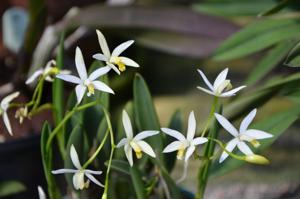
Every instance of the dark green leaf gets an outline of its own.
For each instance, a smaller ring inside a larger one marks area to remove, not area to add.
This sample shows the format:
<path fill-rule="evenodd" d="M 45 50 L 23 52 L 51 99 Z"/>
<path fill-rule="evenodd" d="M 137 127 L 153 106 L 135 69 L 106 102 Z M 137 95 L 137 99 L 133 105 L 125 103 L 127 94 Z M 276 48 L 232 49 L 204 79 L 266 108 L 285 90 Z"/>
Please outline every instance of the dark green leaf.
<path fill-rule="evenodd" d="M 258 15 L 259 17 L 271 15 L 276 13 L 280 11 L 285 8 L 286 8 L 286 6 L 291 2 L 295 0 L 281 0 L 280 2 L 269 9 L 263 12 Z"/>
<path fill-rule="evenodd" d="M 300 21 L 288 19 L 267 19 L 265 20 L 257 21 L 249 25 L 237 33 L 232 36 L 221 45 L 217 50 L 214 58 L 217 60 L 227 60 L 239 58 L 248 55 L 266 48 L 271 46 L 283 40 L 288 39 L 299 38 L 300 25 L 299 22 Z"/>
<path fill-rule="evenodd" d="M 142 180 L 142 176 L 139 170 L 134 166 L 132 167 L 130 167 L 130 174 L 136 194 L 137 199 L 145 199 L 147 198 L 146 193 L 145 186 Z"/>
<path fill-rule="evenodd" d="M 117 171 L 121 172 L 125 174 L 130 175 L 130 164 L 129 166 L 128 162 L 122 160 L 116 159 L 114 160 L 112 160 L 111 167 L 111 168 Z"/>
<path fill-rule="evenodd" d="M 300 67 L 300 43 L 297 43 L 294 47 L 289 53 L 285 61 L 285 64 L 291 67 Z"/>
<path fill-rule="evenodd" d="M 0 185 L 0 197 L 4 197 L 18 193 L 25 191 L 26 189 L 25 185 L 20 182 L 16 181 L 8 181 L 6 182 L 1 182 Z"/>

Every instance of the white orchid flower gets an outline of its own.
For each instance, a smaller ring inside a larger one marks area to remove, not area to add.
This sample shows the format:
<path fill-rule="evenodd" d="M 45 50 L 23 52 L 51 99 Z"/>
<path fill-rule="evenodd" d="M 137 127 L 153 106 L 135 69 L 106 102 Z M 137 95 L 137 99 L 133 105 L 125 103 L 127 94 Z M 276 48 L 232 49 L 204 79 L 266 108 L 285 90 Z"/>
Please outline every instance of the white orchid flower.
<path fill-rule="evenodd" d="M 45 76 L 45 80 L 49 82 L 52 82 L 54 80 L 52 76 L 55 75 L 59 74 L 57 73 L 64 74 L 69 74 L 72 72 L 68 70 L 60 70 L 56 67 L 56 63 L 55 60 L 52 60 L 47 63 L 45 68 L 42 68 L 36 71 L 29 77 L 25 83 L 28 84 L 30 84 L 34 82 L 41 76 Z"/>
<path fill-rule="evenodd" d="M 114 91 L 108 86 L 102 82 L 97 80 L 96 79 L 103 75 L 104 75 L 109 72 L 110 68 L 108 67 L 102 67 L 92 72 L 88 77 L 82 53 L 79 47 L 77 47 L 76 50 L 75 58 L 75 62 L 77 70 L 79 77 L 71 75 L 61 74 L 56 75 L 56 77 L 65 81 L 70 82 L 76 84 L 78 84 L 75 89 L 77 98 L 77 103 L 79 104 L 82 100 L 87 89 L 88 91 L 87 96 L 92 96 L 90 95 L 94 94 L 95 89 L 106 92 L 114 94 Z"/>
<path fill-rule="evenodd" d="M 46 199 L 46 195 L 44 191 L 41 186 L 38 186 L 38 189 L 39 199 Z"/>
<path fill-rule="evenodd" d="M 72 162 L 76 169 L 61 169 L 52 171 L 53 174 L 73 173 L 74 173 L 73 178 L 73 184 L 75 189 L 78 190 L 80 189 L 81 190 L 85 188 L 88 188 L 90 180 L 99 186 L 104 187 L 104 185 L 99 182 L 93 175 L 101 175 L 102 173 L 102 171 L 96 171 L 85 169 L 83 169 L 80 163 L 77 152 L 76 151 L 74 146 L 72 145 L 70 149 L 70 155 Z M 87 181 L 83 180 L 85 175 L 88 179 Z"/>
<path fill-rule="evenodd" d="M 8 116 L 7 111 L 9 107 L 10 102 L 14 99 L 18 97 L 20 93 L 19 92 L 15 92 L 3 98 L 0 104 L 0 115 L 2 115 L 3 120 L 6 127 L 10 135 L 12 135 L 12 130 Z"/>
<path fill-rule="evenodd" d="M 226 147 L 225 147 L 227 151 L 232 152 L 236 146 L 237 146 L 239 150 L 247 156 L 254 155 L 254 154 L 246 143 L 246 142 L 250 142 L 254 147 L 258 147 L 259 146 L 259 142 L 257 140 L 274 137 L 273 136 L 273 135 L 260 130 L 250 129 L 248 129 L 248 127 L 253 120 L 256 114 L 257 110 L 255 109 L 254 109 L 245 117 L 241 123 L 239 130 L 239 131 L 224 117 L 221 115 L 215 112 L 215 116 L 218 121 L 223 127 L 224 129 L 234 136 L 234 138 L 227 143 Z M 228 156 L 227 152 L 225 151 L 224 151 L 221 156 L 219 161 L 220 163 L 224 161 Z"/>
<path fill-rule="evenodd" d="M 118 74 L 120 75 L 120 73 L 125 71 L 127 66 L 135 67 L 139 67 L 140 66 L 136 62 L 129 58 L 128 57 L 120 56 L 121 53 L 134 43 L 134 41 L 132 40 L 127 41 L 119 45 L 110 53 L 110 51 L 105 38 L 103 34 L 98 30 L 96 30 L 98 38 L 99 43 L 103 54 L 100 53 L 93 55 L 93 58 L 102 61 L 106 62 L 106 64 Z M 118 68 L 116 66 L 117 64 Z"/>
<path fill-rule="evenodd" d="M 192 155 L 196 148 L 196 146 L 204 143 L 208 141 L 208 139 L 203 137 L 200 137 L 194 138 L 196 130 L 196 121 L 193 110 L 189 115 L 188 123 L 187 136 L 186 138 L 182 133 L 181 133 L 175 130 L 167 128 L 161 128 L 162 131 L 167 134 L 177 139 L 177 141 L 175 141 L 169 144 L 163 151 L 163 153 L 169 153 L 174 151 L 178 151 L 177 154 L 177 159 L 182 160 L 184 156 L 184 161 L 187 162 L 191 155 Z"/>
<path fill-rule="evenodd" d="M 198 70 L 199 73 L 207 86 L 208 86 L 209 90 L 201 87 L 199 85 L 197 88 L 211 95 L 213 95 L 219 97 L 227 97 L 234 96 L 237 92 L 246 87 L 247 86 L 241 86 L 237 88 L 230 90 L 232 87 L 230 80 L 226 79 L 228 72 L 228 68 L 226 68 L 219 74 L 215 80 L 213 85 L 211 84 L 205 75 L 201 70 Z"/>
<path fill-rule="evenodd" d="M 121 139 L 121 141 L 117 144 L 117 148 L 124 146 L 124 150 L 130 166 L 133 166 L 133 161 L 132 150 L 134 150 L 136 154 L 136 156 L 139 160 L 142 156 L 142 152 L 143 152 L 154 158 L 156 157 L 154 152 L 150 145 L 144 141 L 142 140 L 144 139 L 151 136 L 156 135 L 160 132 L 158 131 L 143 131 L 138 134 L 134 137 L 133 136 L 133 132 L 131 122 L 129 117 L 126 111 L 124 110 L 123 109 L 122 120 L 126 135 L 126 138 Z"/>

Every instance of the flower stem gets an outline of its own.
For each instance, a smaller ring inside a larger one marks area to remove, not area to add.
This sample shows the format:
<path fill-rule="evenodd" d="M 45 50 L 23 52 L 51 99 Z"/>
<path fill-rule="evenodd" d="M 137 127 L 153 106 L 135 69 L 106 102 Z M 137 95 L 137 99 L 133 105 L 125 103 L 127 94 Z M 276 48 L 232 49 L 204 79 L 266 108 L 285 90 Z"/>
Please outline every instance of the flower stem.
<path fill-rule="evenodd" d="M 201 137 L 205 136 L 205 134 L 207 130 L 210 125 L 212 119 L 214 115 L 215 110 L 217 106 L 218 101 L 218 97 L 216 95 L 214 98 L 213 104 L 212 104 L 210 112 L 208 117 L 204 128 L 201 134 Z"/>

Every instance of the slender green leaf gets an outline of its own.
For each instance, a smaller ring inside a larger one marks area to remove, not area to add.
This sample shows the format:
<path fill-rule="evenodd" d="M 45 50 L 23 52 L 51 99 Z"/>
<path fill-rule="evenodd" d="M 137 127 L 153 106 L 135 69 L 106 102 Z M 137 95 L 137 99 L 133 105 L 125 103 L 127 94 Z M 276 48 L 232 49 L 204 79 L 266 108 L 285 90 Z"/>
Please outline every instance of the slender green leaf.
<path fill-rule="evenodd" d="M 136 194 L 137 199 L 145 199 L 147 198 L 146 193 L 145 186 L 142 180 L 142 176 L 139 170 L 134 166 L 132 167 L 130 167 L 130 174 Z"/>
<path fill-rule="evenodd" d="M 262 50 L 275 44 L 283 40 L 288 39 L 299 38 L 300 25 L 299 22 L 300 21 L 288 19 L 267 19 L 265 20 L 257 21 L 249 25 L 237 33 L 232 36 L 221 45 L 217 50 L 215 54 L 214 58 L 221 61 L 239 58 L 253 53 Z"/>
<path fill-rule="evenodd" d="M 245 82 L 246 85 L 250 85 L 255 83 L 262 79 L 263 77 L 280 63 L 285 57 L 294 44 L 294 41 L 283 41 L 269 51 L 266 56 L 262 58 L 255 68 L 252 71 Z"/>
<path fill-rule="evenodd" d="M 281 112 L 278 113 L 268 118 L 255 124 L 250 126 L 251 129 L 257 129 L 265 131 L 271 133 L 274 137 L 269 139 L 263 140 L 260 147 L 256 149 L 253 149 L 254 153 L 259 153 L 271 145 L 275 140 L 279 138 L 279 136 L 299 118 L 300 112 L 300 108 L 299 106 L 297 107 L 293 107 L 285 111 Z M 212 172 L 213 176 L 217 176 L 222 175 L 237 168 L 245 163 L 244 161 L 240 161 L 229 157 L 228 159 L 223 162 L 225 163 L 220 164 L 216 161 L 213 166 L 211 173 Z"/>
<path fill-rule="evenodd" d="M 294 67 L 300 67 L 300 42 L 298 43 L 297 43 L 294 47 L 289 53 L 285 61 L 285 63 L 287 66 Z"/>
<path fill-rule="evenodd" d="M 111 167 L 113 169 L 117 171 L 121 172 L 125 174 L 130 175 L 130 164 L 129 166 L 128 162 L 122 160 L 116 159 L 114 160 L 112 160 Z M 106 164 L 107 166 L 107 163 Z"/>
<path fill-rule="evenodd" d="M 281 0 L 281 1 L 272 7 L 267 10 L 263 12 L 258 15 L 260 17 L 264 16 L 268 16 L 276 13 L 280 11 L 285 8 L 286 8 L 286 6 L 291 2 L 295 0 Z"/>
<path fill-rule="evenodd" d="M 41 149 L 42 157 L 44 172 L 48 186 L 48 190 L 50 198 L 51 199 L 60 199 L 61 197 L 61 195 L 55 181 L 53 174 L 51 173 L 52 169 L 52 157 L 53 153 L 52 150 L 52 146 L 51 146 L 49 151 L 46 150 L 46 145 L 48 138 L 51 133 L 51 130 L 49 125 L 48 122 L 45 122 L 43 126 L 41 138 Z"/>
<path fill-rule="evenodd" d="M 4 197 L 8 196 L 25 191 L 26 189 L 25 185 L 20 182 L 16 181 L 7 181 L 5 182 L 1 182 L 0 185 L 0 197 Z"/>

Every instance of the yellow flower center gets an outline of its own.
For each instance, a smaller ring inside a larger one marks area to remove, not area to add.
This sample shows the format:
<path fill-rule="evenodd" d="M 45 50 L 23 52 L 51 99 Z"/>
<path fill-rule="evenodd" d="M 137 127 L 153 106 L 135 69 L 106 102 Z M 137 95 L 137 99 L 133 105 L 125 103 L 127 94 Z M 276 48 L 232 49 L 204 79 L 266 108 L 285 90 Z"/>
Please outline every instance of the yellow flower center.
<path fill-rule="evenodd" d="M 133 149 L 135 152 L 137 159 L 141 159 L 142 157 L 142 149 L 141 148 L 136 142 L 132 141 L 131 140 L 130 144 Z"/>
<path fill-rule="evenodd" d="M 256 148 L 260 146 L 259 140 L 258 142 L 256 139 L 255 139 L 249 136 L 244 135 L 240 135 L 242 136 L 239 136 L 239 139 L 242 141 L 246 141 L 250 143 Z"/>
<path fill-rule="evenodd" d="M 119 57 L 113 57 L 111 58 L 111 62 L 112 62 L 117 65 L 119 70 L 122 72 L 124 72 L 126 70 L 126 66 L 125 65 L 121 60 Z"/>
<path fill-rule="evenodd" d="M 93 84 L 91 83 L 87 85 L 88 90 L 88 94 L 91 95 L 92 93 L 92 96 L 95 92 L 95 89 Z"/>
<path fill-rule="evenodd" d="M 177 155 L 177 159 L 182 160 L 185 153 L 185 148 L 187 148 L 183 145 L 181 145 L 181 146 L 178 150 Z"/>
<path fill-rule="evenodd" d="M 15 114 L 15 118 L 19 118 L 19 123 L 22 124 L 24 120 L 24 118 L 27 118 L 28 116 L 28 110 L 27 105 L 26 107 L 22 108 L 24 107 L 19 108 L 16 112 Z"/>
<path fill-rule="evenodd" d="M 231 84 L 230 80 L 225 80 L 218 86 L 217 91 L 217 93 L 221 94 L 224 90 L 226 91 L 231 89 L 232 88 L 232 84 Z"/>

